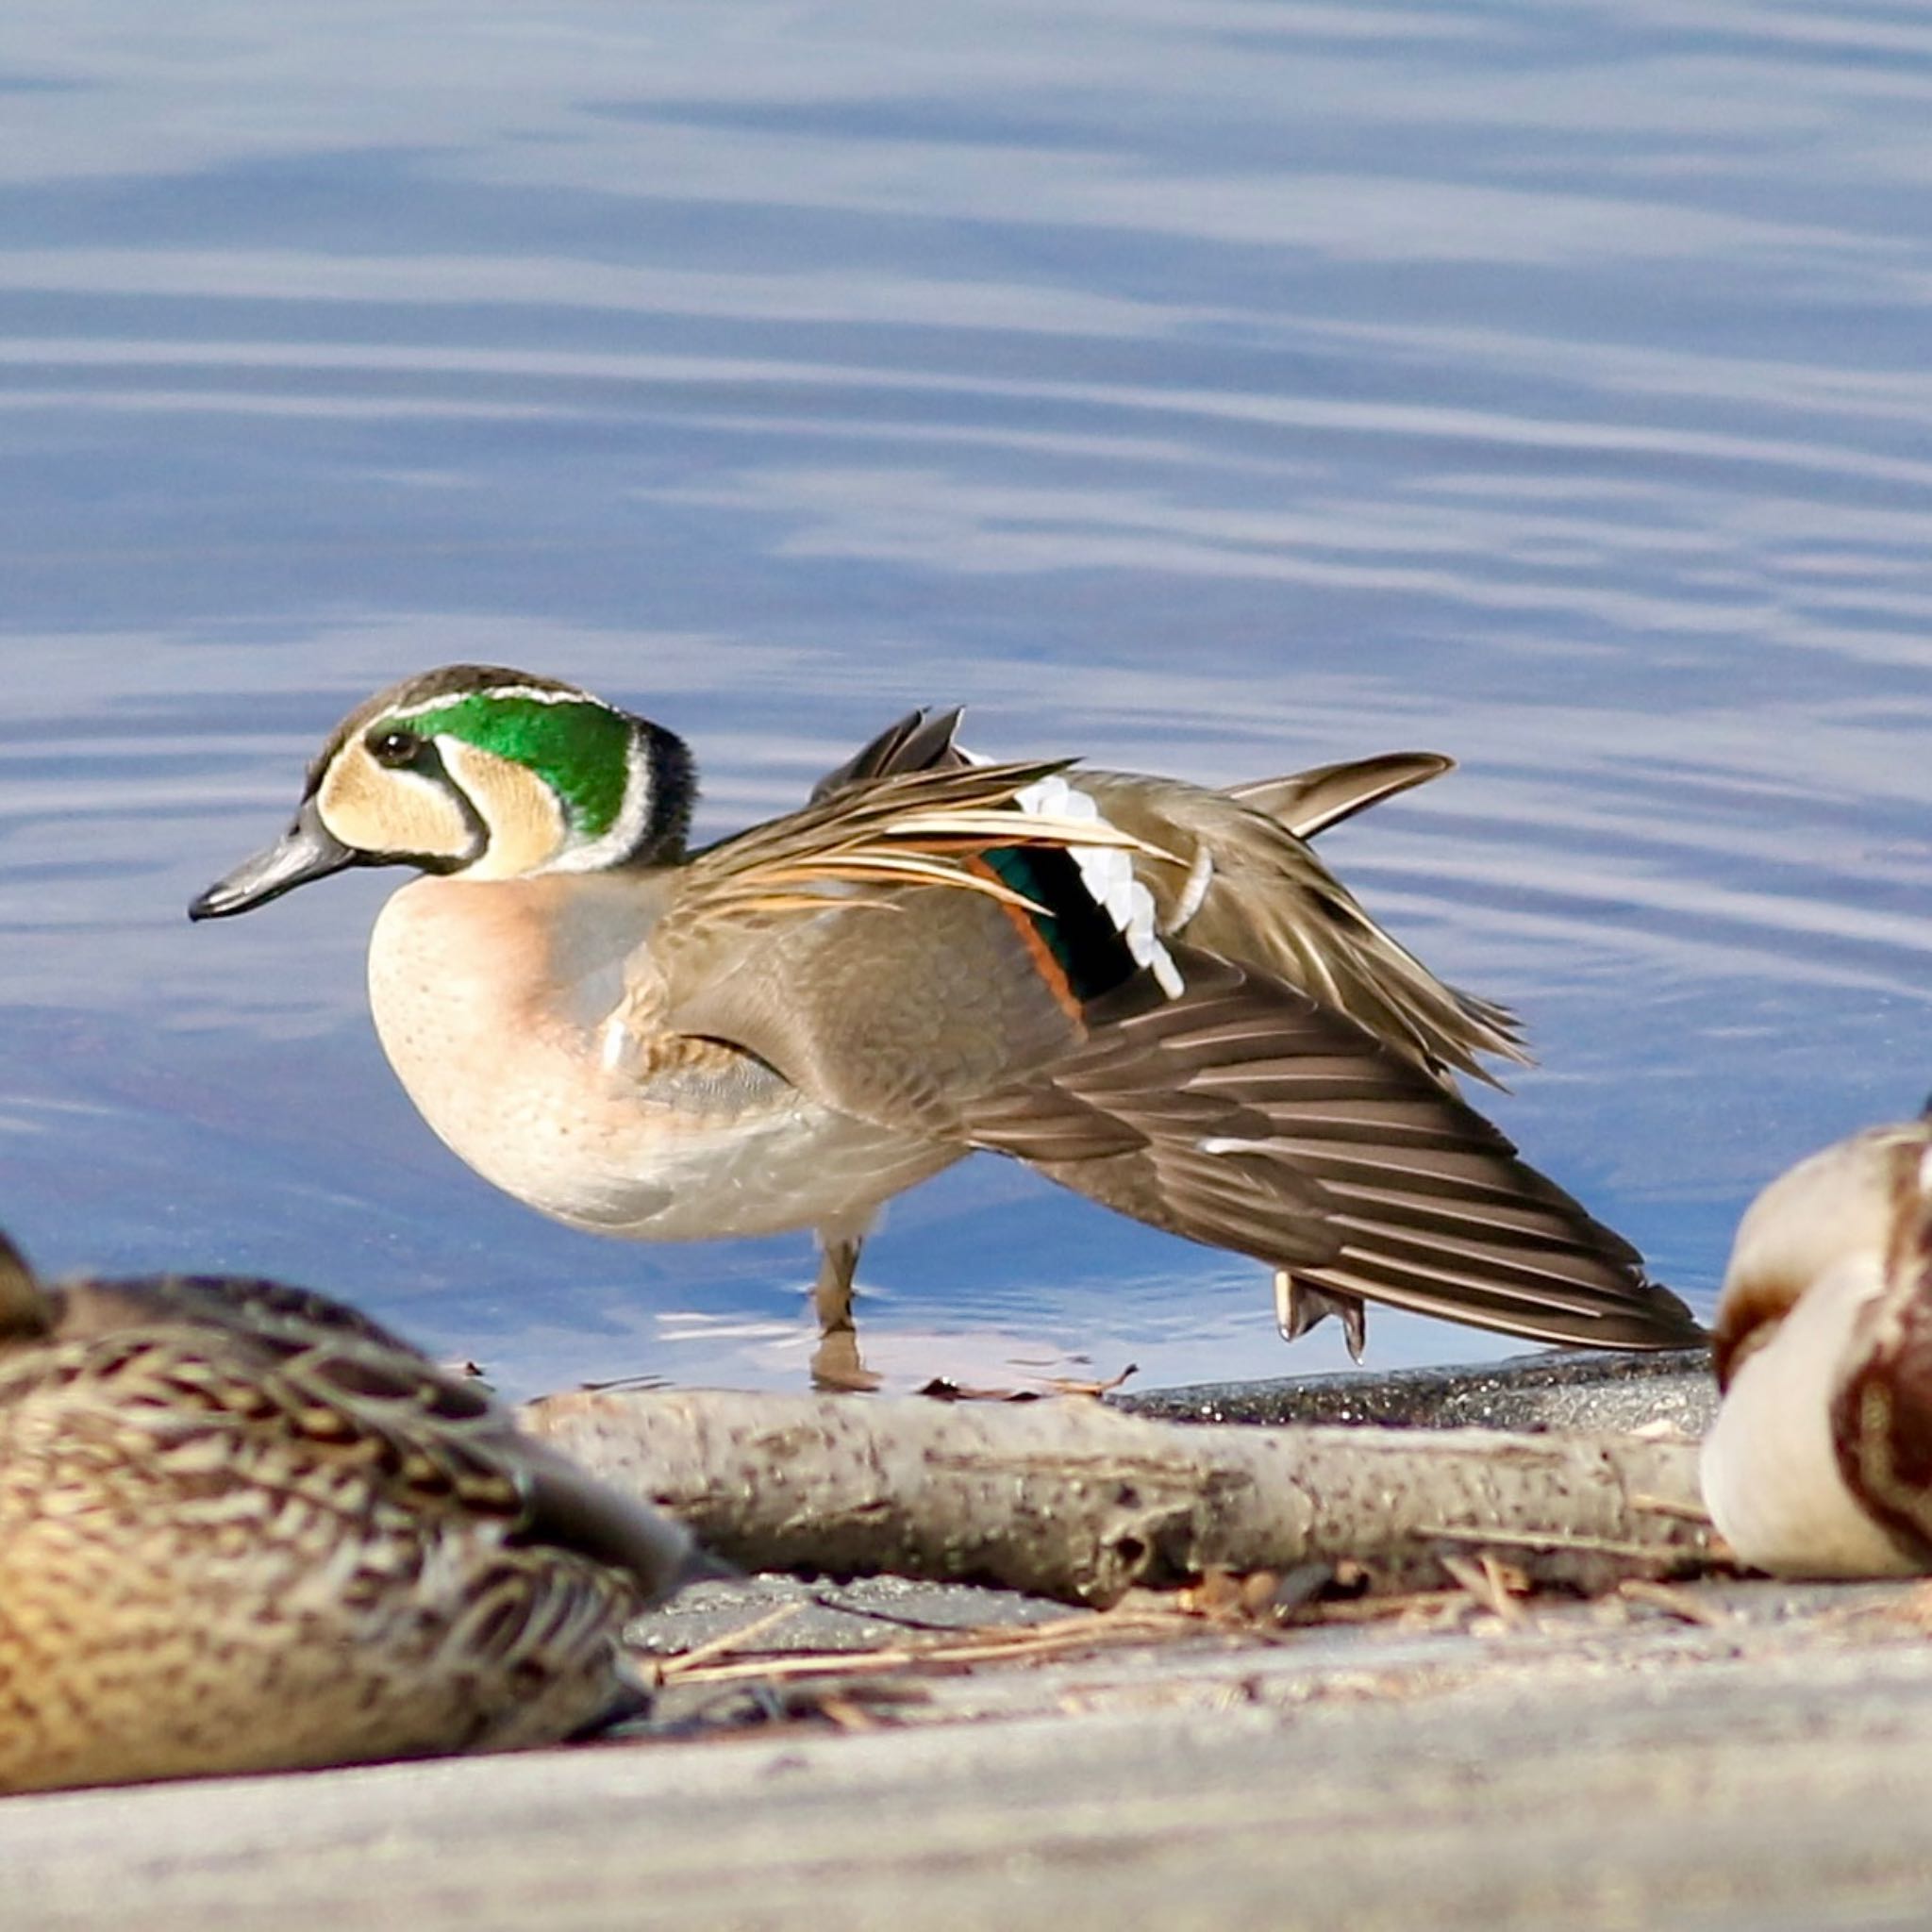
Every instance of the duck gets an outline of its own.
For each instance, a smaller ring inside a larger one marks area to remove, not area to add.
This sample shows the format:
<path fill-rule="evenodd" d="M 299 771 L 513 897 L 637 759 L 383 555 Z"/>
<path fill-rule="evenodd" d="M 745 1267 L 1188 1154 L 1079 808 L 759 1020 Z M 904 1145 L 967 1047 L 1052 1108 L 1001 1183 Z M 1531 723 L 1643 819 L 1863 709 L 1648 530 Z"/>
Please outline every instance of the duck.
<path fill-rule="evenodd" d="M 1763 1189 L 1740 1220 L 1720 1292 L 1712 1342 L 1722 1401 L 1700 1453 L 1705 1503 L 1718 1530 L 1743 1564 L 1784 1577 L 1901 1577 L 1932 1573 L 1932 1114 L 1865 1129 L 1801 1160 Z"/>
<path fill-rule="evenodd" d="M 298 1769 L 550 1743 L 640 1710 L 647 1700 L 624 1665 L 619 1638 L 632 1616 L 714 1568 L 677 1524 L 603 1487 L 557 1452 L 520 1432 L 506 1407 L 344 1303 L 276 1281 L 191 1274 L 44 1282 L 0 1235 L 0 1793 Z"/>
<path fill-rule="evenodd" d="M 1307 842 L 1333 824 L 1450 768 L 1441 755 L 1397 753 L 1223 790 L 1051 759 L 987 762 L 958 744 L 958 711 L 908 713 L 821 781 L 800 808 L 699 849 L 688 843 L 697 769 L 688 743 L 666 726 L 568 682 L 506 667 L 458 663 L 403 678 L 356 707 L 321 746 L 286 832 L 193 899 L 191 919 L 234 917 L 354 865 L 413 868 L 377 915 L 367 959 L 373 1019 L 392 1069 L 435 1134 L 496 1187 L 571 1226 L 641 1240 L 712 1239 L 809 1228 L 822 1251 L 814 1300 L 823 1335 L 849 1332 L 859 1244 L 883 1203 L 975 1150 L 994 1151 L 1139 1222 L 1264 1262 L 1286 1340 L 1337 1315 L 1358 1358 L 1372 1302 L 1534 1340 L 1609 1347 L 1698 1346 L 1704 1330 L 1630 1246 L 1537 1170 L 1457 1092 L 1456 1075 L 1527 1056 L 1512 1015 L 1442 983 L 1370 916 Z"/>

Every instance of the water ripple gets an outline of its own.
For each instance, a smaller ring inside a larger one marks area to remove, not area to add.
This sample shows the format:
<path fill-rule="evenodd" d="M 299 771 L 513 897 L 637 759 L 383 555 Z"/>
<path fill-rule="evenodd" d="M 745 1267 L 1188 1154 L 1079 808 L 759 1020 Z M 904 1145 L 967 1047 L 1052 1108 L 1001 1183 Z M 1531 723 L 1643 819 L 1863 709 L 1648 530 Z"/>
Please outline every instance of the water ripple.
<path fill-rule="evenodd" d="M 1919 1105 L 1927 1068 L 1932 475 L 1923 315 L 1932 286 L 1932 29 L 1909 8 L 1650 1 L 1570 8 L 982 0 L 914 18 L 877 0 L 649 8 L 351 1 L 269 23 L 231 3 L 157 27 L 116 1 L 17 22 L 1 75 L 12 138 L 0 154 L 0 467 L 9 702 L 0 724 L 0 1099 L 12 1220 L 46 1261 L 264 1267 L 345 1289 L 522 1387 L 634 1372 L 795 1384 L 808 1352 L 803 1241 L 631 1251 L 550 1227 L 456 1168 L 392 1088 L 362 1013 L 361 949 L 384 880 L 351 876 L 212 932 L 185 926 L 186 896 L 283 824 L 315 741 L 365 691 L 416 666 L 465 658 L 572 675 L 690 733 L 705 764 L 708 833 L 779 809 L 906 704 L 968 701 L 974 743 L 1225 780 L 1407 744 L 1452 752 L 1462 769 L 1326 841 L 1374 908 L 1442 971 L 1524 1010 L 1544 1060 L 1493 1105 L 1506 1128 L 1695 1295 L 1712 1287 L 1738 1206 L 1783 1160 L 1862 1121 Z M 894 1377 L 1007 1381 L 1045 1361 L 1176 1379 L 1279 1366 L 1257 1270 L 1133 1229 L 989 1160 L 901 1200 L 867 1258 L 876 1351 Z M 1374 1330 L 1384 1361 L 1481 1349 L 1462 1335 L 1393 1320 Z"/>

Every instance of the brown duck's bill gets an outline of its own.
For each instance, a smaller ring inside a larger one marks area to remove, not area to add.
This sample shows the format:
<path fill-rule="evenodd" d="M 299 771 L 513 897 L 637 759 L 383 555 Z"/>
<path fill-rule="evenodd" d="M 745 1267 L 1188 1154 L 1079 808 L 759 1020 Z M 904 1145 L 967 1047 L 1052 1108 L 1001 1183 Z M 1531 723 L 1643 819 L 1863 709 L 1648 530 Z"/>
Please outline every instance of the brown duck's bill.
<path fill-rule="evenodd" d="M 189 903 L 188 914 L 192 921 L 229 916 L 257 908 L 302 885 L 358 863 L 362 856 L 329 833 L 321 821 L 314 799 L 305 800 L 287 832 L 275 844 L 245 860 Z"/>

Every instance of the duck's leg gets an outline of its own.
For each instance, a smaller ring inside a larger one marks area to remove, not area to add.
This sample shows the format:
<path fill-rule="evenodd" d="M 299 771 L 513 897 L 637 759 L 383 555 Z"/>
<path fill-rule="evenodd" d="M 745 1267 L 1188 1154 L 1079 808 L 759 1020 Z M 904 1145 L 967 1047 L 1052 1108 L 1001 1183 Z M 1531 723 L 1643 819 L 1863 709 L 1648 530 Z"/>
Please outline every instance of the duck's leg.
<path fill-rule="evenodd" d="M 864 1365 L 856 1332 L 849 1327 L 823 1334 L 810 1358 L 811 1384 L 815 1392 L 868 1392 L 879 1389 L 883 1378 Z"/>
<path fill-rule="evenodd" d="M 1295 1277 L 1289 1270 L 1277 1269 L 1273 1277 L 1277 1327 L 1284 1341 L 1292 1342 L 1331 1314 L 1342 1323 L 1345 1344 L 1352 1361 L 1362 1361 L 1366 1339 L 1366 1303 L 1359 1297 L 1325 1291 Z"/>
<path fill-rule="evenodd" d="M 812 1296 L 822 1333 L 811 1361 L 813 1388 L 823 1391 L 870 1391 L 879 1387 L 880 1377 L 866 1368 L 859 1353 L 853 1309 L 855 1274 L 865 1233 L 865 1224 L 818 1230 L 821 1262 Z"/>
<path fill-rule="evenodd" d="M 856 1270 L 864 1237 L 863 1231 L 820 1229 L 818 1236 L 821 1258 L 812 1296 L 823 1335 L 855 1330 L 852 1307 Z"/>

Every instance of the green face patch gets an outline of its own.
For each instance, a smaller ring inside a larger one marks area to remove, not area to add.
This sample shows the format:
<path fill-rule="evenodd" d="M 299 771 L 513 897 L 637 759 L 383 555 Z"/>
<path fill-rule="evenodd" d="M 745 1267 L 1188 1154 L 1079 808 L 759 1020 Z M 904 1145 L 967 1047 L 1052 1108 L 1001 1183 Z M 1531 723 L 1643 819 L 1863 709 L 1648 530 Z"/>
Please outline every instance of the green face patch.
<path fill-rule="evenodd" d="M 413 711 L 395 713 L 374 728 L 391 723 L 421 737 L 454 736 L 475 747 L 525 766 L 542 779 L 562 801 L 573 829 L 583 838 L 597 839 L 608 831 L 623 809 L 627 785 L 631 724 L 619 713 L 594 701 L 578 698 L 551 700 L 485 691 Z"/>

